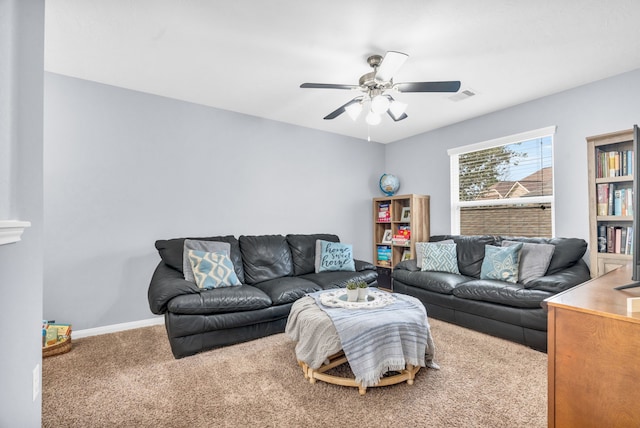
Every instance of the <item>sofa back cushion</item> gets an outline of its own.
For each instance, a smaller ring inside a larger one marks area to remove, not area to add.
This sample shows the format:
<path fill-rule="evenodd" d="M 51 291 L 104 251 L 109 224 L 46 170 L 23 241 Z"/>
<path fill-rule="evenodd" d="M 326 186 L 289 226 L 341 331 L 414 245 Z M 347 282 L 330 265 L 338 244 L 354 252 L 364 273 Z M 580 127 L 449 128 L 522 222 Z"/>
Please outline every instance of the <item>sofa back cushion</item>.
<path fill-rule="evenodd" d="M 312 273 L 314 272 L 314 264 L 316 253 L 316 240 L 322 240 L 332 242 L 340 242 L 338 235 L 328 234 L 290 234 L 285 236 L 291 252 L 294 274 L 296 276 Z"/>
<path fill-rule="evenodd" d="M 555 246 L 555 249 L 547 270 L 545 275 L 551 275 L 573 266 L 582 258 L 586 251 L 587 247 L 587 243 L 584 239 L 578 238 L 540 238 L 518 237 L 509 237 L 503 236 L 497 238 L 501 241 L 513 241 L 535 243 L 551 244 Z"/>
<path fill-rule="evenodd" d="M 481 269 L 485 254 L 485 245 L 495 245 L 496 241 L 494 237 L 489 235 L 476 236 L 472 235 L 467 236 L 457 235 L 438 235 L 430 237 L 430 242 L 435 242 L 452 239 L 457 245 L 457 249 L 458 267 L 461 274 L 476 278 L 480 278 Z"/>
<path fill-rule="evenodd" d="M 244 276 L 246 284 L 253 284 L 269 280 L 293 275 L 294 271 L 291 252 L 287 243 L 287 239 L 282 235 L 271 235 L 249 236 L 244 235 L 239 237 L 240 249 L 244 267 Z"/>
<path fill-rule="evenodd" d="M 240 282 L 244 283 L 244 273 L 242 257 L 238 240 L 232 235 L 226 236 L 204 237 L 177 238 L 166 240 L 157 240 L 154 245 L 158 251 L 160 256 L 164 263 L 184 274 L 183 269 L 183 263 L 184 243 L 185 239 L 204 241 L 216 241 L 230 243 L 230 258 L 234 266 L 235 272 Z"/>

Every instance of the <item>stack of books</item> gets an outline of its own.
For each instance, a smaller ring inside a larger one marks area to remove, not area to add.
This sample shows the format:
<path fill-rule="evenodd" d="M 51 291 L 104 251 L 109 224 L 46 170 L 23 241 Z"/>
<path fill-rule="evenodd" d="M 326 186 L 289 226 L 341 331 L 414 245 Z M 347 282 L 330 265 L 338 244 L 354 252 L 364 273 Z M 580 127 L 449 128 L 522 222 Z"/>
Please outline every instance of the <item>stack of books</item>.
<path fill-rule="evenodd" d="M 378 208 L 378 222 L 391 222 L 391 220 L 390 203 L 388 203 L 382 202 L 384 203 L 379 203 Z"/>
<path fill-rule="evenodd" d="M 377 264 L 383 266 L 392 266 L 392 251 L 391 246 L 385 245 L 377 245 Z"/>
<path fill-rule="evenodd" d="M 410 245 L 411 230 L 409 225 L 403 225 L 398 227 L 397 233 L 393 235 L 392 240 L 394 245 Z"/>
<path fill-rule="evenodd" d="M 597 196 L 597 216 L 633 216 L 633 190 L 630 188 L 619 187 L 612 183 L 599 183 L 596 190 Z"/>
<path fill-rule="evenodd" d="M 633 251 L 633 227 L 611 226 L 599 225 L 598 230 L 598 252 L 603 253 L 627 254 L 631 255 Z"/>
<path fill-rule="evenodd" d="M 633 158 L 634 154 L 632 150 L 622 151 L 607 151 L 597 150 L 596 155 L 597 158 L 596 163 L 596 178 L 614 177 L 621 176 L 628 176 L 633 175 Z"/>

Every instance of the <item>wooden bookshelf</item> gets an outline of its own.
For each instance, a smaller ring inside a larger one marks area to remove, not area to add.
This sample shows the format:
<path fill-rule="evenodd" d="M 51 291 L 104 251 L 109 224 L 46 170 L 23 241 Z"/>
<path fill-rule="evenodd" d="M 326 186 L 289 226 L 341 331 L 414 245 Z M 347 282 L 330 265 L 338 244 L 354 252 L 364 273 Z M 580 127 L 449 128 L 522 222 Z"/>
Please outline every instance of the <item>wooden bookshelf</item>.
<path fill-rule="evenodd" d="M 631 167 L 634 163 L 629 160 L 630 153 L 635 157 L 633 140 L 635 135 L 632 129 L 610 133 L 587 137 L 588 153 L 589 211 L 589 223 L 590 235 L 589 244 L 591 273 L 593 277 L 597 277 L 622 266 L 629 262 L 632 258 L 625 238 L 621 236 L 624 231 L 626 236 L 633 223 L 633 213 L 628 213 L 624 210 L 616 214 L 612 211 L 615 204 L 616 192 L 628 201 L 633 185 L 633 172 Z M 620 249 L 616 248 L 615 233 L 625 242 L 619 242 Z M 632 195 L 632 200 L 640 195 Z"/>
<path fill-rule="evenodd" d="M 430 199 L 428 195 L 407 194 L 388 197 L 373 198 L 373 261 L 379 272 L 379 285 L 384 288 L 392 289 L 392 284 L 390 283 L 391 271 L 405 257 L 414 258 L 416 242 L 424 242 L 429 240 L 430 232 L 429 227 Z M 395 240 L 394 236 L 401 235 L 406 229 L 410 230 L 410 237 L 407 243 Z M 384 241 L 385 233 L 393 238 L 391 242 Z M 380 213 L 389 213 L 382 218 Z"/>

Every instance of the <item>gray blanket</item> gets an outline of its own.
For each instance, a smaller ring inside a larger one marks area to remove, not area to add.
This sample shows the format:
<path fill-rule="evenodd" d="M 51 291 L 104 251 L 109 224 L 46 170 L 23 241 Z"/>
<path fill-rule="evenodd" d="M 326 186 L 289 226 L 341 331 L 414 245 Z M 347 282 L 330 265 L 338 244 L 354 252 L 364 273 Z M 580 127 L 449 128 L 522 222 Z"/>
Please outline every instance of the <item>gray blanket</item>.
<path fill-rule="evenodd" d="M 395 303 L 384 308 L 361 310 L 319 307 L 313 297 L 320 293 L 315 293 L 298 300 L 292 307 L 285 331 L 296 343 L 296 357 L 314 369 L 319 368 L 328 357 L 342 349 L 345 353 L 357 381 L 366 387 L 375 385 L 387 371 L 402 370 L 407 363 L 416 366 L 439 368 L 433 361 L 435 351 L 424 307 L 418 300 L 413 297 L 397 294 Z"/>

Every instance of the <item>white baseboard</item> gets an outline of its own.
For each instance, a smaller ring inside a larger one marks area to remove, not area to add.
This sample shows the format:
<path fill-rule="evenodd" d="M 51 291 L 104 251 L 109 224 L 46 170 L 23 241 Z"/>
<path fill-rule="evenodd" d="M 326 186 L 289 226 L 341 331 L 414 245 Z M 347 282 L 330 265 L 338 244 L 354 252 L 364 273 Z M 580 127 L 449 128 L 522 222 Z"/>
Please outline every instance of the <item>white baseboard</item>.
<path fill-rule="evenodd" d="M 150 319 L 142 320 L 131 322 L 115 324 L 101 327 L 79 330 L 73 330 L 72 336 L 74 339 L 117 332 L 138 328 L 164 324 L 164 317 L 157 317 Z"/>

